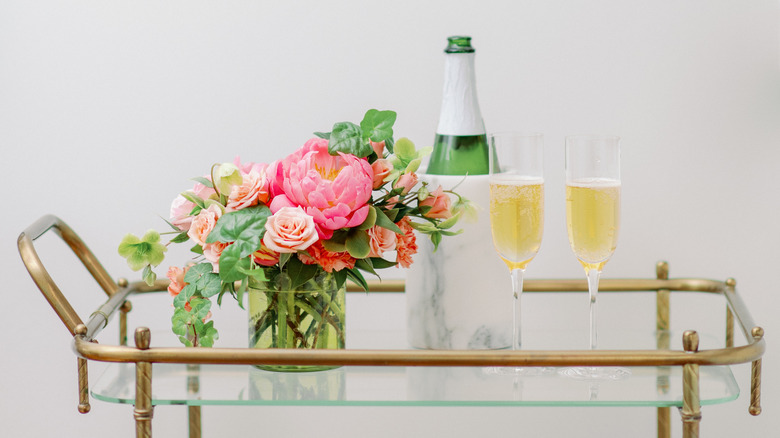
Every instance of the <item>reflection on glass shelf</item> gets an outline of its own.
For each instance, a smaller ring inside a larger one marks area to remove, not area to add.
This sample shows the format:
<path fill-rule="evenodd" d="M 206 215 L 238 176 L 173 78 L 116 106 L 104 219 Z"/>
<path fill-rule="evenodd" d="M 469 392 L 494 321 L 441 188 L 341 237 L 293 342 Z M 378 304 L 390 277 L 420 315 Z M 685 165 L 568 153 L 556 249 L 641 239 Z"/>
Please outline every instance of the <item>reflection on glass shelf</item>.
<path fill-rule="evenodd" d="M 682 367 L 633 367 L 630 376 L 618 381 L 583 381 L 570 379 L 555 373 L 533 376 L 516 376 L 491 373 L 488 368 L 474 367 L 342 367 L 334 370 L 306 373 L 283 373 L 263 371 L 250 366 L 234 365 L 212 365 L 154 364 L 152 382 L 153 404 L 223 405 L 448 406 L 682 406 Z M 109 364 L 92 389 L 92 395 L 98 399 L 111 402 L 133 404 L 135 396 L 135 364 Z M 700 387 L 702 404 L 716 404 L 736 399 L 740 393 L 729 367 L 700 367 Z M 406 349 L 405 336 L 400 332 L 356 332 L 348 341 L 349 348 L 369 348 Z M 603 348 L 654 349 L 656 344 L 655 334 L 622 335 L 631 339 L 604 339 Z M 561 342 L 546 341 L 547 349 L 585 349 L 571 344 L 573 337 L 551 335 Z M 679 336 L 672 334 L 672 348 L 679 348 Z M 710 349 L 719 347 L 713 341 Z"/>

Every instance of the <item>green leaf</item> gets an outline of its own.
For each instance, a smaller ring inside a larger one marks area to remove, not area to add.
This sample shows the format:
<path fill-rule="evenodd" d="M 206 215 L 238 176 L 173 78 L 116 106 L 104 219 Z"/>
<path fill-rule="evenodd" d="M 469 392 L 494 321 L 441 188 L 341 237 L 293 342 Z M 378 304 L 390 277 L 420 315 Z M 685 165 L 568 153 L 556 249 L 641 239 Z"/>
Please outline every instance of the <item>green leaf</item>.
<path fill-rule="evenodd" d="M 360 127 L 350 122 L 341 122 L 335 124 L 329 140 L 329 154 L 335 155 L 339 152 L 355 155 L 360 158 L 366 157 L 372 153 L 373 149 L 368 142 L 363 139 L 362 135 L 362 131 Z"/>
<path fill-rule="evenodd" d="M 370 252 L 370 238 L 367 232 L 358 230 L 354 230 L 356 231 L 350 234 L 346 241 L 346 248 L 350 255 L 358 259 L 366 258 Z"/>
<path fill-rule="evenodd" d="M 155 282 L 157 277 L 156 275 L 152 270 L 150 265 L 146 265 L 146 266 L 143 270 L 142 278 L 146 283 L 147 285 L 152 286 L 153 286 Z"/>
<path fill-rule="evenodd" d="M 318 265 L 314 264 L 308 265 L 303 263 L 296 257 L 290 259 L 287 265 L 287 273 L 290 279 L 290 289 L 295 289 L 302 285 L 315 276 L 319 269 Z"/>
<path fill-rule="evenodd" d="M 212 181 L 204 177 L 196 177 L 191 179 L 192 180 L 204 185 L 205 186 L 209 188 L 213 188 L 214 187 Z"/>
<path fill-rule="evenodd" d="M 329 132 L 325 133 L 321 132 L 315 132 L 313 133 L 316 137 L 324 139 L 330 139 L 331 133 Z"/>
<path fill-rule="evenodd" d="M 363 132 L 363 136 L 370 138 L 371 141 L 378 142 L 384 141 L 393 137 L 393 132 L 392 127 L 396 120 L 396 113 L 393 111 L 381 111 L 374 109 L 370 109 L 366 113 L 360 125 Z"/>
<path fill-rule="evenodd" d="M 383 269 L 395 266 L 397 265 L 397 262 L 391 262 L 382 258 L 375 257 L 371 257 L 373 258 L 370 258 L 372 265 L 375 269 Z"/>
<path fill-rule="evenodd" d="M 224 282 L 240 281 L 247 276 L 241 271 L 250 269 L 251 261 L 248 256 L 242 256 L 240 248 L 235 245 L 229 245 L 222 253 L 219 260 L 219 277 Z"/>
<path fill-rule="evenodd" d="M 391 137 L 385 140 L 385 147 L 390 154 L 393 154 L 394 152 L 394 148 L 395 140 Z"/>
<path fill-rule="evenodd" d="M 172 240 L 171 238 L 171 243 L 181 243 L 185 242 L 190 239 L 186 231 L 184 231 L 175 236 Z"/>
<path fill-rule="evenodd" d="M 205 208 L 205 201 L 194 193 L 190 191 L 186 191 L 181 193 L 181 197 L 182 196 L 189 201 L 194 203 L 196 206 L 201 208 L 201 209 Z"/>
<path fill-rule="evenodd" d="M 369 230 L 375 225 L 377 217 L 377 212 L 375 207 L 371 206 L 370 205 L 368 214 L 366 218 L 362 224 L 357 227 L 360 230 Z"/>
<path fill-rule="evenodd" d="M 344 269 L 347 273 L 347 277 L 359 286 L 363 288 L 364 292 L 369 290 L 368 284 L 360 271 L 353 269 Z"/>
<path fill-rule="evenodd" d="M 322 241 L 323 247 L 327 250 L 333 252 L 342 252 L 346 251 L 346 243 L 345 245 L 346 240 L 342 242 L 335 241 L 331 239 L 332 240 L 326 240 Z"/>
<path fill-rule="evenodd" d="M 194 285 L 188 284 L 181 290 L 179 294 L 175 297 L 173 301 L 174 307 L 179 308 L 184 308 L 186 303 L 188 303 L 195 293 L 196 289 Z"/>
<path fill-rule="evenodd" d="M 448 229 L 455 225 L 459 220 L 462 212 L 458 212 L 458 213 L 454 215 L 446 220 L 438 224 L 438 228 L 444 230 Z"/>
<path fill-rule="evenodd" d="M 366 258 L 368 259 L 360 259 L 356 261 L 355 268 L 368 272 L 378 277 L 380 277 L 379 276 L 374 269 L 372 262 L 370 258 Z"/>
<path fill-rule="evenodd" d="M 280 252 L 278 266 L 279 264 L 279 269 L 283 269 L 284 265 L 289 261 L 292 255 L 292 253 L 281 253 Z"/>
<path fill-rule="evenodd" d="M 398 234 L 402 234 L 402 230 L 387 216 L 383 210 L 377 209 L 376 221 L 376 225 L 390 230 Z M 396 215 L 399 210 L 390 210 L 390 214 Z"/>
<path fill-rule="evenodd" d="M 434 246 L 434 251 L 436 251 L 440 242 L 441 242 L 442 238 L 442 236 L 440 232 L 434 232 L 430 234 L 430 238 Z"/>
<path fill-rule="evenodd" d="M 348 276 L 348 271 L 345 269 L 341 269 L 343 270 L 333 272 L 333 274 L 336 284 L 337 287 L 340 288 L 344 285 Z"/>
<path fill-rule="evenodd" d="M 224 214 L 217 222 L 216 226 L 209 234 L 206 241 L 208 243 L 213 243 L 217 241 L 224 243 L 234 243 L 229 247 L 237 247 L 233 250 L 238 252 L 238 257 L 247 257 L 261 247 L 261 240 L 265 232 L 265 226 L 267 219 L 271 214 L 270 209 L 264 205 L 260 205 Z"/>

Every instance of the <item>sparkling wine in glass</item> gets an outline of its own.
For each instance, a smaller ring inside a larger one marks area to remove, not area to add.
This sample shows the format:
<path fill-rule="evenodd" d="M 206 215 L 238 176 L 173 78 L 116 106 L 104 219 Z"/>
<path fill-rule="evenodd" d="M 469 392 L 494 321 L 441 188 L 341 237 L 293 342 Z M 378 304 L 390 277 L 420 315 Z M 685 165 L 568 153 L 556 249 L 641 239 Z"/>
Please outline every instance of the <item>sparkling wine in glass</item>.
<path fill-rule="evenodd" d="M 597 346 L 596 304 L 601 271 L 616 249 L 620 220 L 621 181 L 620 176 L 620 136 L 583 135 L 566 137 L 565 165 L 566 169 L 566 215 L 569 241 L 573 252 L 584 268 L 587 277 L 590 302 L 590 349 L 595 350 Z M 590 379 L 618 379 L 630 372 L 624 368 L 575 367 L 566 369 L 562 372 L 571 377 Z"/>
<path fill-rule="evenodd" d="M 538 133 L 522 133 L 508 132 L 492 134 L 490 140 L 489 168 L 491 229 L 494 246 L 500 257 L 506 264 L 511 274 L 513 305 L 512 350 L 517 350 L 521 348 L 520 303 L 524 273 L 528 264 L 536 255 L 540 247 L 543 233 L 544 214 L 543 143 L 543 135 Z M 548 370 L 541 368 L 495 368 L 494 370 L 503 374 L 520 374 L 525 375 L 538 374 Z"/>

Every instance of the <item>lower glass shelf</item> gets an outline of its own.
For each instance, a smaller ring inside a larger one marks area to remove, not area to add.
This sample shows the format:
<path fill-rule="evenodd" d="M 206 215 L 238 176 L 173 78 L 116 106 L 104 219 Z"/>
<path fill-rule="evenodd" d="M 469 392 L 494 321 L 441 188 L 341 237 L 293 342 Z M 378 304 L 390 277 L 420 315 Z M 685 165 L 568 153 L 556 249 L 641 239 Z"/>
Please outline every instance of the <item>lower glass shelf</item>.
<path fill-rule="evenodd" d="M 152 403 L 156 405 L 194 405 L 366 406 L 682 406 L 682 367 L 630 367 L 631 374 L 616 381 L 599 381 L 577 380 L 561 375 L 556 369 L 539 376 L 515 376 L 498 374 L 485 367 L 369 367 L 347 366 L 332 370 L 307 373 L 286 373 L 263 371 L 250 366 L 228 365 L 153 364 Z M 92 388 L 93 398 L 109 402 L 133 404 L 135 397 L 135 364 L 111 363 Z M 700 367 L 700 398 L 703 405 L 732 401 L 738 397 L 739 390 L 729 366 Z M 384 348 L 405 348 L 403 333 L 376 332 L 347 339 L 351 348 L 365 348 L 378 342 Z M 651 348 L 655 343 L 655 334 L 646 332 L 628 342 L 636 348 Z M 605 348 L 625 348 L 616 342 L 611 347 L 605 338 Z"/>

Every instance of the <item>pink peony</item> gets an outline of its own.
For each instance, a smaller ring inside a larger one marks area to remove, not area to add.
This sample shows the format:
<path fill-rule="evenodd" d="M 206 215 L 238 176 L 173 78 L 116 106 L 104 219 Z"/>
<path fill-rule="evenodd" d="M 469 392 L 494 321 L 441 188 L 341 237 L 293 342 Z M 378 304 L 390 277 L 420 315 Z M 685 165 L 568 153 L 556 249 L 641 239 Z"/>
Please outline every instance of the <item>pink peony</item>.
<path fill-rule="evenodd" d="M 324 248 L 323 243 L 319 241 L 308 248 L 307 253 L 299 253 L 298 258 L 305 264 L 318 264 L 327 272 L 339 271 L 346 268 L 353 269 L 357 260 L 346 252 L 331 252 Z"/>
<path fill-rule="evenodd" d="M 423 215 L 430 218 L 448 219 L 452 216 L 451 207 L 451 201 L 448 195 L 442 191 L 443 189 L 440 185 L 437 189 L 430 193 L 428 197 L 419 203 L 419 207 L 427 206 L 432 208 Z"/>
<path fill-rule="evenodd" d="M 305 250 L 315 242 L 319 240 L 318 234 L 312 217 L 305 213 L 303 209 L 299 207 L 283 207 L 267 219 L 265 226 L 266 231 L 263 238 L 263 243 L 267 248 L 280 253 L 294 253 L 300 250 Z"/>
<path fill-rule="evenodd" d="M 193 220 L 190 228 L 187 234 L 192 240 L 202 246 L 206 245 L 206 238 L 215 226 L 217 221 L 222 214 L 222 209 L 216 205 L 213 205 L 201 211 Z"/>
<path fill-rule="evenodd" d="M 242 175 L 243 182 L 240 186 L 236 185 L 232 187 L 226 207 L 226 212 L 234 211 L 253 206 L 259 203 L 266 203 L 269 198 L 268 183 L 264 171 L 262 174 L 256 170 L 251 170 L 249 173 Z"/>
<path fill-rule="evenodd" d="M 270 188 L 273 198 L 270 205 L 271 211 L 275 213 L 284 207 L 302 207 L 307 214 L 313 217 L 320 239 L 330 239 L 334 230 L 360 225 L 366 219 L 369 209 L 367 202 L 371 199 L 373 172 L 367 160 L 343 153 L 333 156 L 328 153 L 328 141 L 324 139 L 312 138 L 303 147 L 281 161 L 273 163 L 269 166 L 268 173 Z"/>
<path fill-rule="evenodd" d="M 385 184 L 384 179 L 393 171 L 393 167 L 389 160 L 383 159 L 378 159 L 371 165 L 373 173 L 373 181 L 372 188 L 375 190 L 381 188 Z"/>
<path fill-rule="evenodd" d="M 417 183 L 418 179 L 417 175 L 413 172 L 409 172 L 400 176 L 394 183 L 393 188 L 403 188 L 402 195 L 408 194 L 414 187 Z"/>
<path fill-rule="evenodd" d="M 368 234 L 370 238 L 370 250 L 369 257 L 382 257 L 384 252 L 395 250 L 397 238 L 396 233 L 388 229 L 379 226 L 375 226 L 368 230 Z"/>
<path fill-rule="evenodd" d="M 189 265 L 182 268 L 171 266 L 167 272 L 167 276 L 170 281 L 170 283 L 167 289 L 170 295 L 176 297 L 181 291 L 187 284 L 184 280 L 184 277 L 189 268 Z"/>

